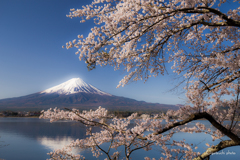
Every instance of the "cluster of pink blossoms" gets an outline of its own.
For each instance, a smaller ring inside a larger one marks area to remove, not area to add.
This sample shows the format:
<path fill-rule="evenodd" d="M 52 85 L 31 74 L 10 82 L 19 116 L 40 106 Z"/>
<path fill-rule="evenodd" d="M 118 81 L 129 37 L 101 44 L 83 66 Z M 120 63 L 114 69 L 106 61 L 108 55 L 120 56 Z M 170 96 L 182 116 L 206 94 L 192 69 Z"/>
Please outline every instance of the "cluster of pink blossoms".
<path fill-rule="evenodd" d="M 129 160 L 131 153 L 139 149 L 150 150 L 153 145 L 159 145 L 162 149 L 162 159 L 177 159 L 176 155 L 186 159 L 192 159 L 199 160 L 207 158 L 213 153 L 228 147 L 240 145 L 239 129 L 240 109 L 239 99 L 240 91 L 240 39 L 240 13 L 239 0 L 228 1 L 224 0 L 94 0 L 91 4 L 84 6 L 80 9 L 71 9 L 68 18 L 81 17 L 81 23 L 93 18 L 95 25 L 87 36 L 80 35 L 75 39 L 66 43 L 66 49 L 75 47 L 80 60 L 86 61 L 88 69 L 93 69 L 97 65 L 103 66 L 110 65 L 118 69 L 122 66 L 128 73 L 119 83 L 118 87 L 123 86 L 131 81 L 146 80 L 152 76 L 164 75 L 167 69 L 166 65 L 172 64 L 171 70 L 182 78 L 182 83 L 186 83 L 186 93 L 187 101 L 185 106 L 176 111 L 169 111 L 159 118 L 136 120 L 136 113 L 123 120 L 113 116 L 111 120 L 107 120 L 107 110 L 100 108 L 95 111 L 84 111 L 51 109 L 43 113 L 42 118 L 49 118 L 53 121 L 64 119 L 79 121 L 87 126 L 87 139 L 73 141 L 68 147 L 91 148 L 93 153 L 97 157 L 101 154 L 105 154 L 108 159 L 117 159 L 121 153 L 115 150 L 113 154 L 111 149 L 117 149 L 123 145 L 125 149 L 124 158 Z M 178 142 L 169 140 L 177 132 L 200 133 L 210 134 L 213 140 L 220 140 L 218 144 L 214 146 L 207 143 L 208 149 L 199 155 L 193 151 L 197 146 L 190 145 L 182 141 Z M 180 127 L 196 119 L 207 119 L 217 130 L 212 130 L 199 123 L 192 127 Z M 52 158 L 73 159 L 82 159 L 69 154 L 63 149 L 50 154 Z M 102 143 L 109 143 L 109 149 L 104 151 L 101 147 Z M 99 127 L 102 131 L 96 132 L 92 131 L 92 127 Z M 135 121 L 135 126 L 129 128 L 130 121 Z M 229 140 L 221 140 L 223 136 L 228 136 Z"/>
<path fill-rule="evenodd" d="M 179 127 L 171 128 L 171 125 L 178 123 L 181 118 L 185 118 L 189 114 L 185 114 L 186 106 L 178 111 L 169 111 L 165 114 L 157 115 L 153 118 L 137 119 L 137 114 L 135 113 L 126 118 L 122 118 L 112 117 L 108 120 L 107 110 L 100 107 L 94 111 L 93 110 L 80 112 L 74 109 L 66 111 L 55 108 L 44 111 L 40 118 L 49 119 L 51 122 L 63 119 L 77 121 L 83 123 L 87 127 L 86 132 L 87 138 L 83 139 L 77 139 L 63 149 L 56 150 L 53 152 L 49 153 L 52 159 L 84 159 L 84 157 L 79 155 L 74 155 L 70 152 L 72 147 L 75 148 L 86 149 L 90 148 L 93 154 L 93 156 L 98 157 L 104 153 L 110 160 L 120 156 L 118 148 L 123 145 L 126 151 L 124 158 L 129 159 L 133 152 L 139 149 L 151 150 L 153 145 L 161 146 L 162 150 L 162 155 L 166 157 L 161 159 L 177 158 L 181 153 L 185 159 L 192 159 L 201 153 L 193 152 L 197 147 L 192 144 L 185 143 L 185 141 L 171 141 L 171 138 L 175 133 L 182 132 L 194 133 L 205 132 L 210 134 L 215 132 L 213 132 L 202 124 L 196 123 L 197 127 L 187 128 Z M 103 150 L 100 146 L 105 143 L 109 143 L 109 150 Z M 102 129 L 98 132 L 93 132 L 92 130 L 95 127 Z M 129 127 L 129 125 L 134 122 L 134 127 Z M 170 117 L 174 117 L 178 119 L 170 119 Z M 177 155 L 174 158 L 173 155 Z"/>

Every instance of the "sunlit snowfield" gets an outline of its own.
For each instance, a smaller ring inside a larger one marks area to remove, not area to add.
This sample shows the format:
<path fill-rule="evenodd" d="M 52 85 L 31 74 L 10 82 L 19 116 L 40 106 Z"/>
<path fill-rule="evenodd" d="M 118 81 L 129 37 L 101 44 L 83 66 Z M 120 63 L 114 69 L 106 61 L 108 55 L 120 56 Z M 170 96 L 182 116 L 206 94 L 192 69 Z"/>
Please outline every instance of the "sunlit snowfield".
<path fill-rule="evenodd" d="M 55 149 L 61 148 L 65 145 L 69 144 L 73 140 L 79 138 L 83 138 L 85 135 L 85 131 L 84 126 L 80 124 L 75 122 L 65 121 L 50 123 L 49 120 L 45 120 L 36 118 L 0 118 L 0 146 L 8 145 L 0 148 L 0 159 L 13 160 L 25 160 L 27 159 L 42 160 L 50 158 L 47 153 Z M 185 139 L 189 143 L 193 143 L 194 147 L 196 144 L 198 147 L 197 151 L 201 152 L 207 149 L 206 143 L 212 144 L 210 136 L 203 133 L 192 133 L 194 134 L 186 133 L 179 133 L 173 136 L 173 140 L 180 140 Z M 240 146 L 225 149 L 216 154 L 211 156 L 211 160 L 225 160 L 227 159 L 236 160 L 240 159 Z M 139 150 L 132 154 L 131 159 L 144 159 L 145 156 L 158 158 L 161 156 L 160 149 L 159 147 L 154 147 L 151 151 L 147 151 Z M 83 154 L 87 159 L 97 159 L 92 157 L 92 153 L 89 151 L 82 151 L 77 149 L 72 152 Z M 206 125 L 206 127 L 210 127 L 210 124 L 206 121 L 199 121 Z M 123 148 L 119 148 L 120 153 L 124 154 Z M 100 160 L 105 158 L 104 155 L 98 158 Z M 103 147 L 108 147 L 105 143 Z M 218 144 L 217 140 L 214 144 Z M 188 124 L 192 125 L 193 123 Z"/>

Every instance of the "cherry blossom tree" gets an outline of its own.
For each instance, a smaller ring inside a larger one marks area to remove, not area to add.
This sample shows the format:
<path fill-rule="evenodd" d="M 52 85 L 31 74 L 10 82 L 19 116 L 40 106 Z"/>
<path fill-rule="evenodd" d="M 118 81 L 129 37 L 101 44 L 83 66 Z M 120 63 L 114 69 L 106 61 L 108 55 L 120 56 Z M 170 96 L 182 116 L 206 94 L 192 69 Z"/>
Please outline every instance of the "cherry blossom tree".
<path fill-rule="evenodd" d="M 53 121 L 63 119 L 79 121 L 87 126 L 87 138 L 72 142 L 67 148 L 78 147 L 83 149 L 91 148 L 93 153 L 97 158 L 100 154 L 105 154 L 108 159 L 115 159 L 119 157 L 118 147 L 123 146 L 125 151 L 125 159 L 129 159 L 133 152 L 140 149 L 150 150 L 153 145 L 161 146 L 163 157 L 155 157 L 162 159 L 193 159 L 198 160 L 211 158 L 211 154 L 228 147 L 240 145 L 239 101 L 240 85 L 239 79 L 240 75 L 240 9 L 239 0 L 123 0 L 94 0 L 91 4 L 84 6 L 80 9 L 72 9 L 67 18 L 81 17 L 81 24 L 92 18 L 96 24 L 86 38 L 81 35 L 76 39 L 65 44 L 67 49 L 76 47 L 79 59 L 85 61 L 89 69 L 93 69 L 98 65 L 102 66 L 110 65 L 117 69 L 124 68 L 128 73 L 119 83 L 118 88 L 132 81 L 145 80 L 152 76 L 164 75 L 167 69 L 165 64 L 172 64 L 171 70 L 183 79 L 182 83 L 186 83 L 186 96 L 189 104 L 176 111 L 170 110 L 159 118 L 135 119 L 137 115 L 133 114 L 124 120 L 113 116 L 110 121 L 105 121 L 108 115 L 106 110 L 101 107 L 95 111 L 62 110 L 56 109 L 51 109 L 43 113 L 42 118 L 49 118 Z M 204 153 L 194 153 L 194 147 L 184 141 L 171 140 L 172 136 L 178 132 L 198 133 L 203 132 L 211 135 L 213 140 L 220 140 L 217 145 L 206 144 L 208 148 Z M 83 157 L 69 154 L 66 148 L 49 153 L 53 159 L 83 159 Z M 194 127 L 181 127 L 186 124 L 197 119 L 207 119 L 217 130 L 212 130 L 197 122 Z M 101 132 L 92 132 L 93 127 L 101 127 Z M 110 144 L 106 151 L 100 146 L 104 143 Z M 135 121 L 135 127 L 129 127 L 130 121 Z M 224 135 L 228 140 L 221 140 Z M 225 120 L 231 123 L 224 124 Z M 115 152 L 109 152 L 116 148 Z"/>

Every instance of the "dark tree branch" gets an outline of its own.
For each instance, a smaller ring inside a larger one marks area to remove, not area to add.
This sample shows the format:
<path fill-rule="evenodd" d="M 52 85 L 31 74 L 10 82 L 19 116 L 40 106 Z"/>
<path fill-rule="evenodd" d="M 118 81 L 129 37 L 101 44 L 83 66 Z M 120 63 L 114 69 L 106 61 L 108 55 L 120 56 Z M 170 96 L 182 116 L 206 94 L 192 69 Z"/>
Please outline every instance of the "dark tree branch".
<path fill-rule="evenodd" d="M 208 157 L 213 153 L 215 153 L 223 149 L 228 147 L 240 145 L 239 141 L 238 143 L 232 140 L 224 140 L 226 141 L 222 141 L 218 144 L 214 146 L 209 148 L 203 153 L 199 156 L 193 159 L 194 160 L 202 160 Z"/>
<path fill-rule="evenodd" d="M 156 135 L 161 134 L 174 128 L 178 126 L 181 126 L 190 122 L 194 120 L 196 120 L 204 118 L 208 120 L 212 125 L 235 142 L 239 144 L 240 144 L 240 138 L 236 135 L 223 126 L 214 119 L 211 115 L 206 112 L 201 112 L 203 113 L 196 113 L 189 116 L 189 117 L 182 121 L 178 122 L 175 123 L 169 126 L 164 128 L 160 131 L 153 133 L 153 135 Z"/>

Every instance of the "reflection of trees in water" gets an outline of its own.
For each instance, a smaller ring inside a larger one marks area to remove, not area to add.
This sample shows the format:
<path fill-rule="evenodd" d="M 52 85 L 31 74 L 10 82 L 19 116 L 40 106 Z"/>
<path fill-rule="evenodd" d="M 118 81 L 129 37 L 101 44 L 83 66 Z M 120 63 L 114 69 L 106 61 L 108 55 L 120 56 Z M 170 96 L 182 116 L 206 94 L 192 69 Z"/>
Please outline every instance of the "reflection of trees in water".
<path fill-rule="evenodd" d="M 10 144 L 5 144 L 5 142 L 1 140 L 1 135 L 0 137 L 0 149 L 9 145 Z M 4 160 L 6 159 L 1 159 L 0 157 L 0 160 Z"/>
<path fill-rule="evenodd" d="M 84 138 L 85 136 L 85 126 L 77 122 L 71 122 L 63 121 L 51 123 L 48 121 L 43 120 L 39 119 L 35 119 L 29 118 L 30 119 L 24 118 L 15 118 L 13 120 L 11 119 L 7 120 L 9 121 L 4 121 L 0 120 L 0 127 L 2 132 L 9 132 L 14 133 L 36 139 L 36 138 L 41 137 L 46 137 L 50 138 L 63 137 L 69 136 L 73 138 Z"/>
<path fill-rule="evenodd" d="M 10 145 L 8 144 L 7 144 L 3 141 L 1 139 L 1 135 L 0 138 L 0 148 L 4 147 Z M 2 160 L 1 157 L 0 160 Z"/>

